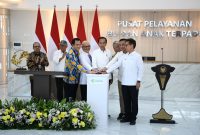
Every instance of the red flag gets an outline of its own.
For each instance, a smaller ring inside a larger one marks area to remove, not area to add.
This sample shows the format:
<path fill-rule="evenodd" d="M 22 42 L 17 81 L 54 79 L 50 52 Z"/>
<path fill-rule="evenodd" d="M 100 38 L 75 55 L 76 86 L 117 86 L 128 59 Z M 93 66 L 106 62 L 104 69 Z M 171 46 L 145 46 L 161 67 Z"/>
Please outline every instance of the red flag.
<path fill-rule="evenodd" d="M 93 25 L 92 30 L 91 43 L 90 41 L 91 45 L 91 49 L 92 51 L 98 48 L 98 38 L 100 37 L 100 33 L 99 24 L 98 15 L 97 8 L 96 8 L 94 16 Z"/>
<path fill-rule="evenodd" d="M 76 34 L 79 39 L 80 37 L 81 42 L 85 40 L 86 40 L 86 36 L 85 31 L 84 22 L 82 12 L 82 5 L 80 8 L 80 12 L 78 25 L 77 32 Z"/>
<path fill-rule="evenodd" d="M 41 45 L 41 51 L 45 53 L 47 52 L 46 42 L 44 34 L 43 26 L 41 16 L 40 10 L 40 6 L 38 6 L 37 20 L 36 25 L 35 31 L 36 37 L 36 41 L 40 43 Z"/>
<path fill-rule="evenodd" d="M 55 51 L 59 49 L 59 46 L 60 40 L 58 26 L 56 12 L 56 10 L 54 6 L 54 10 L 52 23 L 50 36 L 48 48 L 48 57 L 50 64 L 50 70 L 54 70 L 52 68 L 53 66 L 52 65 L 53 55 Z"/>
<path fill-rule="evenodd" d="M 59 45 L 60 41 L 59 32 L 58 26 L 56 13 L 56 9 L 54 7 L 54 12 L 53 17 L 51 31 L 51 36 L 57 48 L 58 49 L 59 49 Z"/>
<path fill-rule="evenodd" d="M 67 47 L 70 48 L 71 46 L 71 42 L 73 38 L 73 34 L 71 26 L 71 23 L 69 11 L 69 5 L 67 8 L 66 18 L 65 25 L 64 33 L 64 37 L 68 43 L 69 46 Z"/>

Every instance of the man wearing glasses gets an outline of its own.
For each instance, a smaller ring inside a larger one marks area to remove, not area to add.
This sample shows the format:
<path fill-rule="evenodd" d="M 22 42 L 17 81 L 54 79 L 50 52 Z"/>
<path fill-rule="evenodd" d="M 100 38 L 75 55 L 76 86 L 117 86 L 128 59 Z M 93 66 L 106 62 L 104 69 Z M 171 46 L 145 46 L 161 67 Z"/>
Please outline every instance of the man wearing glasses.
<path fill-rule="evenodd" d="M 40 51 L 41 49 L 40 43 L 38 42 L 34 42 L 33 45 L 33 49 L 34 51 L 30 53 L 28 58 L 27 61 L 27 66 L 29 70 L 34 71 L 45 71 L 45 67 L 49 65 L 49 64 L 46 54 Z M 31 88 L 31 95 L 33 95 L 33 80 L 32 76 L 30 76 Z"/>
<path fill-rule="evenodd" d="M 27 61 L 27 66 L 29 70 L 36 71 L 45 71 L 45 67 L 49 65 L 49 64 L 46 54 L 40 51 L 41 47 L 39 42 L 34 42 L 33 47 L 33 49 L 34 51 L 30 53 L 28 58 Z"/>
<path fill-rule="evenodd" d="M 80 55 L 79 57 L 80 61 L 80 64 L 88 70 L 92 70 L 92 58 L 89 52 L 91 47 L 90 46 L 89 42 L 87 41 L 83 41 L 82 44 L 82 50 L 83 50 Z M 87 80 L 86 73 L 83 73 L 82 71 L 80 78 L 80 82 L 79 82 L 81 90 L 81 97 L 83 101 L 87 101 Z"/>
<path fill-rule="evenodd" d="M 66 56 L 65 65 L 65 69 L 66 75 L 64 79 L 64 85 L 65 97 L 67 100 L 68 101 L 75 101 L 76 99 L 76 95 L 79 82 L 80 78 L 80 74 L 81 72 L 88 73 L 94 73 L 94 71 L 88 70 L 80 64 L 79 55 L 79 51 L 81 47 L 81 42 L 79 38 L 74 38 L 71 43 L 72 45 L 71 49 L 69 51 Z"/>

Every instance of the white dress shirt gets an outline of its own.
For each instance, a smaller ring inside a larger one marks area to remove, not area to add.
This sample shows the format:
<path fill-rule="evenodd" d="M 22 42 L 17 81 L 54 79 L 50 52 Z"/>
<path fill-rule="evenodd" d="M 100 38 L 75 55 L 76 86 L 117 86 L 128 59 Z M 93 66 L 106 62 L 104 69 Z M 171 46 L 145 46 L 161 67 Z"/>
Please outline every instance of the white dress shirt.
<path fill-rule="evenodd" d="M 117 62 L 117 60 L 118 62 L 120 58 L 124 55 L 126 55 L 122 52 L 124 51 L 119 51 L 121 52 L 118 52 L 106 66 L 107 69 Z M 122 70 L 122 66 L 119 66 L 118 75 L 118 79 L 121 83 Z"/>
<path fill-rule="evenodd" d="M 92 67 L 95 68 L 101 69 L 102 68 L 106 67 L 106 66 L 112 58 L 112 54 L 110 50 L 106 49 L 103 51 L 99 48 L 100 49 L 95 50 L 92 55 Z M 109 75 L 109 79 L 112 79 L 111 74 Z"/>
<path fill-rule="evenodd" d="M 82 51 L 79 57 L 80 63 L 82 66 L 88 70 L 91 70 L 92 68 L 92 63 L 89 57 L 89 53 L 87 53 L 83 51 Z M 87 80 L 86 73 L 81 72 L 80 79 L 80 80 L 79 84 L 86 85 L 87 84 Z"/>
<path fill-rule="evenodd" d="M 64 57 L 59 63 L 59 59 L 63 56 L 63 52 L 61 50 L 57 50 L 56 52 L 55 50 L 53 57 L 54 71 L 63 71 L 64 72 L 65 65 L 65 61 L 66 57 Z M 62 76 L 55 76 L 58 77 L 64 77 Z"/>
<path fill-rule="evenodd" d="M 121 55 L 123 55 L 123 51 L 119 51 L 121 52 L 117 52 L 117 53 L 112 59 L 106 66 L 107 69 L 109 67 L 118 61 Z"/>
<path fill-rule="evenodd" d="M 106 67 L 106 66 L 111 59 L 112 58 L 112 54 L 110 50 L 106 49 L 107 50 L 103 51 L 99 48 L 100 49 L 95 50 L 92 55 L 92 67 L 95 68 L 102 68 Z"/>
<path fill-rule="evenodd" d="M 134 51 L 133 52 L 129 54 L 129 53 L 126 54 L 121 57 L 120 58 L 117 63 L 116 63 L 110 67 L 108 69 L 106 72 L 109 73 L 116 69 L 117 68 L 121 66 L 122 68 L 122 74 L 121 79 L 122 85 L 133 86 L 135 86 L 137 82 L 137 81 L 141 81 L 143 73 L 143 62 L 142 58 L 140 54 Z"/>

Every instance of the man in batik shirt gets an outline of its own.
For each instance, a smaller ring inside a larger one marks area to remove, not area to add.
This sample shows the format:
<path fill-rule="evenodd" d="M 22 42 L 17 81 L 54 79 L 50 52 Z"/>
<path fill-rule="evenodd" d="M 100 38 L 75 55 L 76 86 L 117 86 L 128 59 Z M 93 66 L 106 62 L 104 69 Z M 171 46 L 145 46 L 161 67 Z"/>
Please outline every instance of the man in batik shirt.
<path fill-rule="evenodd" d="M 65 84 L 64 85 L 65 97 L 67 100 L 68 101 L 75 101 L 76 97 L 76 94 L 79 82 L 80 77 L 80 73 L 82 72 L 87 73 L 94 73 L 94 71 L 90 71 L 85 68 L 80 64 L 79 57 L 79 51 L 81 47 L 81 42 L 79 38 L 74 38 L 72 41 L 72 46 L 70 50 L 69 51 L 66 56 L 65 67 L 66 77 L 64 79 Z"/>
<path fill-rule="evenodd" d="M 34 71 L 45 71 L 45 66 L 48 66 L 49 64 L 46 54 L 40 51 L 41 48 L 40 43 L 36 42 L 34 42 L 33 47 L 34 51 L 30 53 L 28 58 L 27 61 L 27 66 L 29 70 Z"/>
<path fill-rule="evenodd" d="M 28 58 L 27 61 L 27 66 L 29 70 L 34 71 L 45 71 L 45 67 L 49 65 L 49 64 L 46 54 L 40 51 L 41 47 L 40 43 L 38 42 L 34 42 L 33 45 L 33 49 L 34 51 L 30 53 Z M 33 76 L 30 76 L 31 90 L 31 96 L 33 96 Z"/>

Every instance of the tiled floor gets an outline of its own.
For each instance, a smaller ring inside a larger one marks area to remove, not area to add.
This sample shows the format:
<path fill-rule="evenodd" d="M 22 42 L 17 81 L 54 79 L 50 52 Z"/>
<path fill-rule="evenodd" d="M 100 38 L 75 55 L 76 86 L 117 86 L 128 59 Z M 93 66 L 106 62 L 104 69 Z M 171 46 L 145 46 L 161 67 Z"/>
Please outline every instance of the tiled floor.
<path fill-rule="evenodd" d="M 84 135 L 200 135 L 200 99 L 174 99 L 166 100 L 164 104 L 165 109 L 168 113 L 173 114 L 173 118 L 178 124 L 150 124 L 149 122 L 152 114 L 158 112 L 160 108 L 160 101 L 157 99 L 139 97 L 139 110 L 138 117 L 136 125 L 131 126 L 127 123 L 121 123 L 115 119 L 119 112 L 119 108 L 118 97 L 113 92 L 109 92 L 111 93 L 109 103 L 109 111 L 112 117 L 109 119 L 108 126 L 104 127 L 98 127 L 94 130 L 80 131 L 65 131 L 43 130 L 0 130 L 0 135 L 57 135 L 65 135 L 63 134 L 71 135 L 75 135 L 79 134 Z M 0 85 L 0 99 L 10 98 L 6 94 L 7 89 L 7 85 Z"/>

